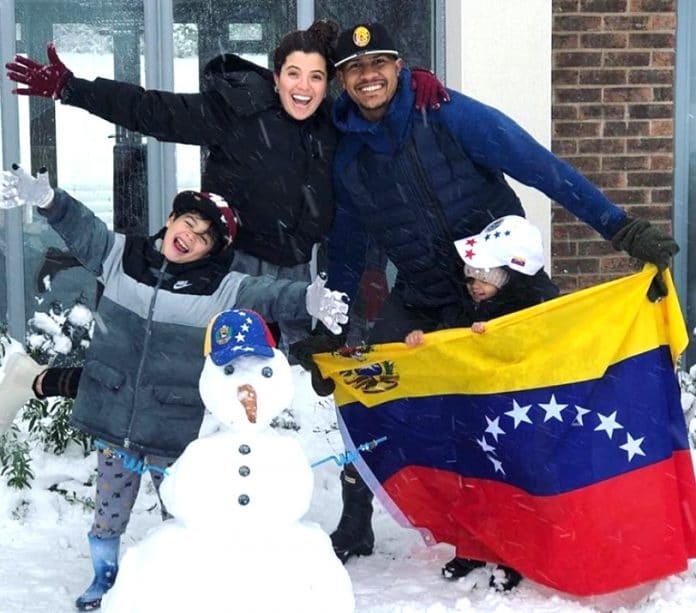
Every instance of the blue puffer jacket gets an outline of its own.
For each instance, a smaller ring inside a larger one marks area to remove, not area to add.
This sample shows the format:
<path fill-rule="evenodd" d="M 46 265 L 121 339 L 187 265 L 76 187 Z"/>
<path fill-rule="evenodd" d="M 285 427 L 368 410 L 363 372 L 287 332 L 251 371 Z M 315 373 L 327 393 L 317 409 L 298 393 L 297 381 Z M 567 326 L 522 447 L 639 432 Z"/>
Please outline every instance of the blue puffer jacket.
<path fill-rule="evenodd" d="M 357 107 L 344 92 L 333 107 L 334 123 L 342 134 L 334 161 L 334 188 L 338 207 L 329 246 L 331 288 L 355 295 L 364 264 L 365 246 L 369 235 L 382 247 L 398 270 L 395 291 L 401 292 L 406 303 L 418 306 L 439 306 L 457 302 L 462 296 L 458 279 L 462 265 L 452 242 L 482 230 L 491 220 L 507 214 L 524 214 L 520 201 L 505 180 L 504 173 L 529 186 L 535 187 L 595 228 L 604 238 L 611 238 L 625 220 L 625 213 L 611 202 L 581 174 L 547 150 L 506 115 L 458 92 L 448 91 L 452 100 L 437 111 L 430 111 L 424 116 L 415 111 L 410 72 L 403 68 L 399 78 L 399 86 L 383 120 L 372 123 L 363 118 Z"/>

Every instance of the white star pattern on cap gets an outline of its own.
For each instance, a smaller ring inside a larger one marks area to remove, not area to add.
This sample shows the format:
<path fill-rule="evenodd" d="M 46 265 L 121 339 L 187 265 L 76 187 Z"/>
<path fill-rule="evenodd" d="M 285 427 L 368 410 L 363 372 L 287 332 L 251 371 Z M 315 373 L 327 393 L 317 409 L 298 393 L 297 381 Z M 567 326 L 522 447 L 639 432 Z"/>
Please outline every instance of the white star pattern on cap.
<path fill-rule="evenodd" d="M 237 345 L 232 348 L 232 351 L 246 353 L 253 352 L 254 348 L 245 344 L 246 339 L 246 335 L 251 329 L 251 325 L 253 324 L 253 320 L 245 312 L 237 310 L 231 311 L 244 320 L 243 322 L 239 324 L 239 328 L 237 333 L 234 338 L 237 343 Z"/>

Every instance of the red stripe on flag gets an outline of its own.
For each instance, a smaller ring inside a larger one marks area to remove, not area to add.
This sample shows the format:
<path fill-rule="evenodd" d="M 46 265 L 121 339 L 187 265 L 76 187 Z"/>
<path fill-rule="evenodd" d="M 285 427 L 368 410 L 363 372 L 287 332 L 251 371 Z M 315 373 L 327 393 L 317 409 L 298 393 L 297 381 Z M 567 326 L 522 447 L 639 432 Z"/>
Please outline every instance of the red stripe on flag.
<path fill-rule="evenodd" d="M 448 471 L 412 466 L 399 471 L 383 484 L 385 490 L 414 527 L 427 528 L 436 540 L 456 545 L 458 556 L 507 564 L 531 579 L 558 590 L 581 596 L 606 594 L 686 570 L 688 557 L 696 557 L 696 488 L 690 451 L 676 451 L 671 459 L 561 495 L 536 497 L 502 482 L 463 477 Z"/>

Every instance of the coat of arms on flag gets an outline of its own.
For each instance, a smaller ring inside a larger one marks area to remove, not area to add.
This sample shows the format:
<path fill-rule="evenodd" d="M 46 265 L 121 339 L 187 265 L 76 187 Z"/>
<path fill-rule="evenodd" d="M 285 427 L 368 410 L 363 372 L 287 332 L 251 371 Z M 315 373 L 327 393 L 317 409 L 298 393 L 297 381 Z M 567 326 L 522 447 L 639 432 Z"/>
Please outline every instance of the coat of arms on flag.
<path fill-rule="evenodd" d="M 377 346 L 360 361 L 346 356 L 319 355 L 315 358 L 323 375 L 334 378 L 341 427 L 349 450 L 364 441 L 387 437 L 385 442 L 356 461 L 362 475 L 388 509 L 435 541 L 455 544 L 458 556 L 509 565 L 539 584 L 580 596 L 605 594 L 643 584 L 686 569 L 689 558 L 696 557 L 696 485 L 674 362 L 686 346 L 687 336 L 675 291 L 669 278 L 669 296 L 657 304 L 645 297 L 656 268 L 648 266 L 640 273 L 582 291 L 488 322 L 484 335 L 465 329 L 444 330 L 427 335 L 425 345 L 411 349 L 401 342 Z"/>

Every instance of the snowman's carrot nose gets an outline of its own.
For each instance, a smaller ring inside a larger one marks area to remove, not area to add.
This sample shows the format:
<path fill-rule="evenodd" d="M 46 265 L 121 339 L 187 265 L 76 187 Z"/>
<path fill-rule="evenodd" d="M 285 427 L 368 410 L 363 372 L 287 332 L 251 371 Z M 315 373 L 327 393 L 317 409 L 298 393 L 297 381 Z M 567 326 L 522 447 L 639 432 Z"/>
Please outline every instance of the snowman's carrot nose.
<path fill-rule="evenodd" d="M 249 422 L 255 424 L 257 417 L 257 396 L 254 387 L 249 384 L 244 384 L 238 387 L 238 399 L 244 408 Z"/>

